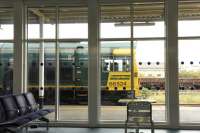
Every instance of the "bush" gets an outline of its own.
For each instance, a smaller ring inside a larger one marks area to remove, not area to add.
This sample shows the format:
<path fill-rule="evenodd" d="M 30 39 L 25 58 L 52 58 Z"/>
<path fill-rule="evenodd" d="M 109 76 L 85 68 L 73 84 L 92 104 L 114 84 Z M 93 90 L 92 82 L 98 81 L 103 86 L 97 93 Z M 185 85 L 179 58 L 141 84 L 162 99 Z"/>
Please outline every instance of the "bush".
<path fill-rule="evenodd" d="M 143 87 L 141 91 L 141 97 L 145 99 L 149 98 L 151 95 L 151 90 L 150 90 L 147 88 Z"/>

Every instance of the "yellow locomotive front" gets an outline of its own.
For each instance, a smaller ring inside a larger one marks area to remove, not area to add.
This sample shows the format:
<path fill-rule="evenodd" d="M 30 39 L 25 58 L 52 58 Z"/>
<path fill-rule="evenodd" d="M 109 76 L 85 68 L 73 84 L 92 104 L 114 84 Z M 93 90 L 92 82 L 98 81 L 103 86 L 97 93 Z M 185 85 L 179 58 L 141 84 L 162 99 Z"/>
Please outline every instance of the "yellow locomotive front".
<path fill-rule="evenodd" d="M 119 91 L 129 91 L 133 90 L 131 88 L 131 72 L 109 72 L 108 83 L 107 81 L 107 86 L 110 91 L 118 90 Z M 134 89 L 135 95 L 136 97 L 140 95 L 139 90 L 139 81 L 138 76 L 136 76 L 134 78 Z M 136 73 L 134 74 L 136 75 Z"/>
<path fill-rule="evenodd" d="M 138 67 L 136 61 L 135 50 L 134 48 L 133 55 L 133 61 L 131 62 L 129 58 L 129 61 L 126 60 L 124 63 L 122 60 L 122 65 L 120 66 L 124 68 L 120 70 L 122 71 L 110 71 L 108 77 L 107 83 L 107 87 L 109 91 L 127 91 L 132 92 L 130 91 L 134 90 L 135 97 L 140 96 L 139 87 L 138 69 Z M 126 48 L 120 48 L 118 49 L 113 49 L 112 54 L 115 57 L 129 57 L 130 59 L 131 52 L 130 49 Z M 134 74 L 132 79 L 131 75 L 131 70 Z M 131 85 L 131 78 L 133 81 L 133 85 Z M 130 69 L 131 65 L 134 68 Z M 133 63 L 133 65 L 130 64 Z"/>

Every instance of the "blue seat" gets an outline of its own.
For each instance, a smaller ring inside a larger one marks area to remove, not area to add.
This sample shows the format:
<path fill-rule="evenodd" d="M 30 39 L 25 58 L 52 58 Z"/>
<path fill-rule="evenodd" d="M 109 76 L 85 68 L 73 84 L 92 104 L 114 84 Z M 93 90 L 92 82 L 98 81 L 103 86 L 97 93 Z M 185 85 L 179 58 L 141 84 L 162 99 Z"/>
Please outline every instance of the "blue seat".
<path fill-rule="evenodd" d="M 26 93 L 24 95 L 28 103 L 31 108 L 32 111 L 36 111 L 39 110 L 39 106 L 36 101 L 32 93 L 30 92 Z M 43 114 L 45 112 L 51 113 L 55 111 L 54 109 L 40 109 L 40 113 Z"/>
<path fill-rule="evenodd" d="M 33 120 L 41 118 L 42 116 L 36 112 L 32 112 L 32 111 L 25 98 L 24 95 L 20 94 L 21 95 L 15 95 L 14 98 L 16 102 L 19 109 L 19 113 L 23 118 Z M 44 115 L 46 115 L 45 113 Z"/>
<path fill-rule="evenodd" d="M 15 95 L 14 97 L 20 112 L 20 115 L 24 115 L 30 112 L 31 112 L 31 110 L 29 106 L 26 101 L 25 97 L 24 96 L 20 94 L 21 95 Z"/>
<path fill-rule="evenodd" d="M 35 99 L 32 94 L 33 93 L 24 93 L 26 94 L 14 95 L 9 95 L 0 97 L 0 131 L 2 131 L 1 129 L 9 131 L 12 131 L 8 128 L 20 128 L 25 126 L 34 120 L 39 120 L 47 122 L 47 130 L 48 128 L 49 119 L 45 118 L 46 115 L 52 112 L 54 112 L 54 110 L 50 109 L 39 109 L 39 107 L 35 100 Z M 11 132 L 15 132 L 15 129 L 14 131 Z"/>
<path fill-rule="evenodd" d="M 18 109 L 12 96 L 11 95 L 7 96 L 0 97 L 0 128 L 18 127 L 19 127 L 28 123 L 31 121 L 30 119 L 19 117 L 19 109 Z"/>
<path fill-rule="evenodd" d="M 21 114 L 18 113 L 20 113 L 18 108 L 14 100 L 12 95 L 8 95 L 10 96 L 4 96 L 0 98 L 1 101 L 5 111 L 5 114 L 3 115 L 6 115 L 6 120 L 12 120 L 16 118 Z"/>
<path fill-rule="evenodd" d="M 26 119 L 19 117 L 20 118 L 16 118 L 12 120 L 6 121 L 0 123 L 0 127 L 18 127 L 27 123 L 31 121 L 30 119 Z"/>

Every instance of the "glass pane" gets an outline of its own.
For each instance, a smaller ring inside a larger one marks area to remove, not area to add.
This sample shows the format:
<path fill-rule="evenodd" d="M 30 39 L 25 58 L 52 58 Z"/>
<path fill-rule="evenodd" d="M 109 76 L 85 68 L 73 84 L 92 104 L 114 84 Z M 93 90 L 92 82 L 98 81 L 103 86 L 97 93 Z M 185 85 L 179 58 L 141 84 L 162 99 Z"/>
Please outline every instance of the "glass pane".
<path fill-rule="evenodd" d="M 136 38 L 153 37 L 164 37 L 165 35 L 165 31 L 164 14 L 164 0 L 163 1 L 161 0 L 161 2 L 155 3 L 150 2 L 140 3 L 136 3 L 133 5 L 134 23 L 133 22 L 134 27 L 133 32 L 134 30 L 134 37 Z"/>
<path fill-rule="evenodd" d="M 157 41 L 151 40 L 153 41 L 135 41 L 136 49 L 136 60 L 138 67 L 139 71 L 138 71 L 140 82 L 140 95 L 145 99 L 155 100 L 155 103 L 152 103 L 152 108 L 153 120 L 159 122 L 161 122 L 166 121 L 165 110 L 166 112 L 165 101 L 165 60 L 165 43 L 163 40 Z"/>
<path fill-rule="evenodd" d="M 200 113 L 199 107 L 200 101 L 199 91 L 200 87 L 200 75 L 200 57 L 199 51 L 200 45 L 200 39 L 198 38 L 196 39 L 179 40 L 178 44 L 178 48 L 179 70 L 179 108 L 180 112 L 179 116 L 180 120 L 180 123 L 199 123 L 200 121 L 199 113 Z M 199 27 L 200 21 L 199 10 L 200 2 L 192 2 L 194 1 L 187 2 L 179 1 L 178 12 L 179 16 L 178 31 L 179 31 L 178 36 L 181 37 L 195 37 L 200 36 Z"/>
<path fill-rule="evenodd" d="M 39 39 L 40 37 L 40 18 L 36 13 L 37 11 L 41 11 L 37 8 L 28 8 L 28 16 L 27 14 L 28 18 L 28 27 L 27 25 L 28 30 L 27 39 Z"/>
<path fill-rule="evenodd" d="M 61 103 L 60 110 L 60 120 L 64 121 L 77 120 L 86 121 L 88 118 L 88 66 L 88 43 L 86 42 L 81 42 L 73 43 L 67 42 L 63 42 L 59 44 L 60 57 L 59 55 L 60 67 L 60 105 Z"/>
<path fill-rule="evenodd" d="M 122 42 L 111 41 L 113 42 L 101 42 L 101 94 L 102 105 L 101 110 L 101 120 L 113 120 L 120 121 L 126 119 L 126 104 L 120 102 L 120 101 L 131 98 L 130 80 L 131 65 L 130 42 L 126 41 Z M 145 99 L 153 102 L 153 120 L 161 122 L 166 121 L 165 110 L 165 70 L 164 65 L 165 67 L 164 56 L 164 41 L 135 41 L 134 44 L 135 45 L 134 52 L 134 58 L 135 62 L 133 66 L 134 68 L 134 76 L 135 74 L 134 80 L 135 96 L 138 98 Z"/>
<path fill-rule="evenodd" d="M 118 101 L 123 98 L 127 98 L 131 93 L 131 86 L 130 82 L 131 74 L 131 65 L 130 42 L 126 41 L 120 42 L 116 41 L 113 41 L 109 42 L 101 42 L 101 94 L 101 120 L 107 120 L 124 121 L 126 118 L 126 107 L 125 105 L 121 105 Z"/>
<path fill-rule="evenodd" d="M 28 69 L 28 88 L 29 90 L 27 91 L 30 91 L 37 95 L 38 98 L 39 81 L 39 43 L 29 43 L 28 46 L 28 67 L 27 65 Z"/>
<path fill-rule="evenodd" d="M 139 22 L 135 23 L 134 30 L 134 37 L 137 38 L 152 37 L 164 37 L 165 33 L 164 35 L 165 23 L 163 21 L 159 21 L 155 22 L 156 21 L 152 21 L 150 22 Z"/>
<path fill-rule="evenodd" d="M 1 43 L 0 41 L 0 95 L 4 95 L 12 93 L 13 85 L 13 43 Z"/>
<path fill-rule="evenodd" d="M 66 8 L 60 8 L 59 11 L 60 20 L 59 21 L 59 37 L 60 39 L 71 38 L 88 38 L 88 25 L 87 21 L 88 19 L 87 15 L 88 11 L 87 8 L 83 7 L 71 7 Z"/>
<path fill-rule="evenodd" d="M 11 8 L 0 8 L 0 96 L 2 95 L 11 94 L 13 89 L 13 55 L 13 49 L 14 45 L 13 44 L 14 35 L 13 14 L 13 9 Z M 6 40 L 8 41 L 3 41 Z"/>
<path fill-rule="evenodd" d="M 101 9 L 101 14 L 100 33 L 100 37 L 103 38 L 129 38 L 130 36 L 130 25 L 126 25 L 127 22 L 128 24 L 130 17 L 130 10 L 129 6 L 102 6 Z"/>
<path fill-rule="evenodd" d="M 198 117 L 200 112 L 199 110 L 199 106 L 195 106 L 199 104 L 200 104 L 200 91 L 199 93 L 200 85 L 200 55 L 199 51 L 200 45 L 200 40 L 179 40 L 179 88 L 179 93 L 180 113 L 180 122 L 184 123 L 189 123 L 200 122 L 200 117 Z"/>
<path fill-rule="evenodd" d="M 31 91 L 34 95 L 36 97 L 37 103 L 40 103 L 39 96 L 40 81 L 41 81 L 39 77 L 42 72 L 42 70 L 40 66 L 41 63 L 44 63 L 44 108 L 55 108 L 55 83 L 56 67 L 55 52 L 56 50 L 54 41 L 50 42 L 44 42 L 44 39 L 54 39 L 55 37 L 55 28 L 56 12 L 55 8 L 28 8 L 28 35 L 27 33 L 28 39 L 28 91 Z M 55 117 L 55 113 L 51 113 L 48 117 L 53 121 Z M 30 40 L 35 38 L 34 42 Z M 44 55 L 41 54 L 44 49 Z"/>
<path fill-rule="evenodd" d="M 179 37 L 194 36 L 200 36 L 200 30 L 199 26 L 200 22 L 199 12 L 200 14 L 199 8 L 200 2 L 183 2 L 179 1 L 178 9 L 179 13 L 178 11 L 179 16 L 178 29 L 178 35 Z"/>
<path fill-rule="evenodd" d="M 56 71 L 55 62 L 55 43 L 51 43 L 49 42 L 44 44 L 45 51 L 44 60 L 44 82 L 45 86 L 44 99 L 44 108 L 54 108 L 55 106 L 55 69 Z M 34 95 L 36 99 L 37 103 L 39 103 L 39 63 L 40 65 L 39 61 L 40 43 L 29 43 L 28 46 L 28 91 L 32 92 Z M 51 113 L 48 117 L 52 120 L 54 120 L 54 113 Z"/>
<path fill-rule="evenodd" d="M 88 39 L 88 9 L 85 7 L 64 7 L 59 9 L 59 40 L 60 38 L 59 47 L 59 55 L 60 69 L 59 67 L 60 75 L 60 85 L 59 89 L 60 93 L 60 121 L 87 121 L 88 119 L 88 43 L 80 41 L 79 39 Z M 71 39 L 71 42 L 64 41 L 64 39 Z"/>
<path fill-rule="evenodd" d="M 29 34 L 27 35 L 28 36 L 28 39 L 39 39 L 40 38 L 39 35 L 41 35 L 39 34 L 39 24 L 28 24 L 28 31 L 33 31 L 29 33 Z M 34 31 L 34 32 L 33 32 Z"/>
<path fill-rule="evenodd" d="M 131 41 L 116 41 L 120 38 L 124 38 L 131 39 L 130 30 L 131 32 L 131 20 L 133 20 L 133 27 L 134 25 L 133 34 L 133 38 L 142 38 L 149 37 L 153 38 L 165 36 L 164 31 L 165 30 L 164 23 L 164 1 L 157 3 L 148 2 L 142 3 L 133 3 L 132 8 L 130 5 L 126 6 L 120 6 L 116 5 L 110 6 L 101 6 L 101 38 L 113 38 L 113 41 L 101 41 L 101 102 L 102 107 L 101 110 L 101 120 L 104 121 L 114 120 L 117 121 L 122 121 L 126 120 L 126 103 L 121 101 L 129 99 L 132 97 L 133 93 L 131 90 L 131 76 L 134 76 L 133 81 L 134 85 L 133 86 L 136 98 L 144 99 L 148 101 L 152 101 L 153 107 L 153 120 L 161 122 L 166 121 L 165 110 L 165 64 L 164 59 L 165 44 L 164 40 L 157 41 L 152 39 L 152 41 L 135 41 L 134 44 L 133 55 L 131 55 Z M 131 75 L 131 70 L 134 70 L 134 75 Z"/>
<path fill-rule="evenodd" d="M 14 38 L 14 32 L 13 17 L 13 9 L 11 8 L 0 8 L 0 40 L 13 40 Z"/>
<path fill-rule="evenodd" d="M 28 8 L 28 29 L 29 33 L 28 35 L 28 39 L 40 39 L 41 37 L 45 39 L 55 39 L 55 30 L 56 12 L 55 8 Z M 40 30 L 40 25 L 42 25 L 43 32 L 42 30 L 42 33 Z M 41 33 L 40 35 L 40 31 L 41 32 Z"/>
<path fill-rule="evenodd" d="M 200 36 L 200 29 L 199 24 L 200 26 L 200 20 L 179 20 L 178 25 L 178 33 L 179 37 L 195 36 Z"/>
<path fill-rule="evenodd" d="M 44 29 L 43 33 L 44 31 L 43 37 L 46 39 L 55 39 L 56 38 L 55 33 L 55 23 L 53 24 L 45 23 L 44 25 Z"/>

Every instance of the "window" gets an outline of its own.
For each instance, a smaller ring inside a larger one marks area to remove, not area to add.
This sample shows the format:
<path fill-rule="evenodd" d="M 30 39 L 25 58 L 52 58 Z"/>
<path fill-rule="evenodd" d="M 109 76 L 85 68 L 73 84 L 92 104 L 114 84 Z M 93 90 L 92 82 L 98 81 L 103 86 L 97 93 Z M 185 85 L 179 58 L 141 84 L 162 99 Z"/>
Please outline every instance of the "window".
<path fill-rule="evenodd" d="M 101 5 L 101 21 L 100 25 L 101 37 L 100 39 L 101 53 L 101 116 L 100 121 L 124 121 L 126 118 L 126 108 L 125 103 L 120 103 L 120 99 L 126 99 L 131 98 L 134 90 L 134 97 L 139 98 L 153 99 L 159 104 L 153 104 L 153 117 L 154 121 L 166 121 L 165 110 L 165 69 L 164 67 L 165 63 L 164 58 L 165 54 L 164 29 L 164 17 L 160 15 L 164 13 L 164 3 L 157 3 L 151 4 L 147 3 L 134 3 L 132 7 L 129 5 Z M 159 15 L 159 19 L 155 19 L 148 15 L 149 12 L 153 12 L 154 10 L 158 11 L 154 14 L 157 18 Z M 110 112 L 116 112 L 111 114 Z M 133 39 L 135 41 L 130 41 Z M 133 28 L 131 31 L 131 27 Z"/>
<path fill-rule="evenodd" d="M 199 91 L 200 87 L 199 89 L 200 81 L 199 83 L 200 75 L 199 77 L 200 69 L 199 60 L 200 56 L 199 52 L 200 42 L 200 34 L 199 30 L 200 18 L 198 14 L 200 13 L 198 9 L 200 2 L 179 2 L 179 11 L 178 34 L 179 38 L 178 47 L 179 54 L 178 52 L 179 66 L 179 101 L 180 119 L 180 123 L 198 123 L 200 122 L 200 118 L 198 117 L 197 117 L 200 112 L 197 105 L 198 105 L 200 100 Z"/>
<path fill-rule="evenodd" d="M 13 9 L 11 8 L 0 8 L 0 46 L 0 95 L 4 95 L 12 93 L 13 87 L 13 64 L 14 60 L 13 57 L 13 39 L 14 35 L 13 24 Z"/>
<path fill-rule="evenodd" d="M 44 103 L 46 107 L 51 108 L 55 108 L 55 103 L 59 108 L 58 113 L 60 114 L 57 119 L 61 121 L 69 121 L 73 120 L 78 121 L 87 121 L 88 107 L 88 65 L 88 46 L 87 41 L 88 35 L 87 12 L 87 8 L 83 7 L 62 7 L 40 8 L 33 8 L 29 7 L 28 10 L 28 90 L 32 92 L 39 102 L 38 93 L 39 89 L 44 85 Z M 54 120 L 55 118 L 55 114 L 51 114 L 49 117 Z M 80 114 L 80 109 L 85 111 Z M 56 99 L 56 95 L 59 95 L 58 99 Z M 44 83 L 40 81 L 44 80 Z M 57 104 L 56 101 L 60 101 Z M 59 18 L 58 20 L 55 18 Z"/>

